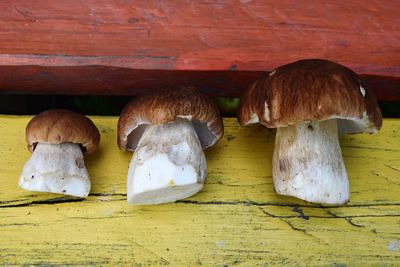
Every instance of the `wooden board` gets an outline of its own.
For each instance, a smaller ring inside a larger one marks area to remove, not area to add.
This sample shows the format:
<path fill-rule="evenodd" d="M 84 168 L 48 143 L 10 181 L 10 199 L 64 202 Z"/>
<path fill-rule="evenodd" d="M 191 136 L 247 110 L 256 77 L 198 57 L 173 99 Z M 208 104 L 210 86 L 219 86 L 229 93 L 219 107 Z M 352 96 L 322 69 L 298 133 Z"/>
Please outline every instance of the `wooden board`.
<path fill-rule="evenodd" d="M 219 96 L 240 97 L 242 93 L 254 83 L 264 73 L 259 71 L 195 71 L 141 70 L 101 66 L 56 67 L 28 66 L 0 66 L 0 93 L 6 93 L 11 94 L 16 92 L 31 94 L 56 94 L 91 95 L 95 94 L 106 95 L 136 95 L 166 88 L 174 89 L 178 85 L 194 86 L 208 95 Z M 372 89 L 374 96 L 379 100 L 394 101 L 400 101 L 400 78 L 363 75 L 361 79 L 365 87 Z"/>
<path fill-rule="evenodd" d="M 131 154 L 119 151 L 116 145 L 116 117 L 92 117 L 102 135 L 99 152 L 85 159 L 92 181 L 91 195 L 85 200 L 25 191 L 18 188 L 17 183 L 21 168 L 30 155 L 25 146 L 24 129 L 30 117 L 0 116 L 0 181 L 0 262 L 4 265 L 117 265 L 141 266 L 154 265 L 187 266 L 246 266 L 317 265 L 322 266 L 399 265 L 400 256 L 400 120 L 385 119 L 382 131 L 375 135 L 350 135 L 341 137 L 341 144 L 351 183 L 351 201 L 345 206 L 323 206 L 307 203 L 293 198 L 280 196 L 274 193 L 271 174 L 271 166 L 274 138 L 274 132 L 259 125 L 248 127 L 239 127 L 235 119 L 224 119 L 226 135 L 216 146 L 206 151 L 209 175 L 203 191 L 191 198 L 168 205 L 134 207 L 126 204 L 126 176 Z"/>
<path fill-rule="evenodd" d="M 162 86 L 166 86 L 165 82 L 179 83 L 186 80 L 199 82 L 199 87 L 216 95 L 237 96 L 255 79 L 242 81 L 242 76 L 247 77 L 246 70 L 256 77 L 258 71 L 271 71 L 278 66 L 300 59 L 309 58 L 326 58 L 341 63 L 368 77 L 367 81 L 384 81 L 383 83 L 369 82 L 381 100 L 400 99 L 400 6 L 396 0 L 378 1 L 366 0 L 331 2 L 312 0 L 307 3 L 275 0 L 271 1 L 139 1 L 75 0 L 69 1 L 18 0 L 0 2 L 0 93 L 20 92 L 64 94 L 136 94 Z M 211 82 L 219 74 L 225 82 L 217 82 L 218 86 Z M 234 74 L 217 73 L 212 72 L 235 72 Z M 180 71 L 190 72 L 182 75 Z M 207 82 L 201 82 L 206 77 Z"/>

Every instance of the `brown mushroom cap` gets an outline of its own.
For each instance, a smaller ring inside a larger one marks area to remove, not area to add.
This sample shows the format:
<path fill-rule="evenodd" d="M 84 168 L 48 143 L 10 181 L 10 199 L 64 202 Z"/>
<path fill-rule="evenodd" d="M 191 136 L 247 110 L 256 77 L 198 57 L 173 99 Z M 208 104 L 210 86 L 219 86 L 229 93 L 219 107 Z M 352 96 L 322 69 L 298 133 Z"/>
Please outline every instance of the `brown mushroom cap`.
<path fill-rule="evenodd" d="M 382 115 L 378 105 L 368 88 L 363 87 L 359 78 L 353 71 L 339 64 L 327 60 L 310 59 L 299 61 L 279 67 L 269 75 L 258 80 L 242 97 L 238 114 L 238 118 L 241 125 L 245 125 L 258 122 L 270 128 L 283 127 L 309 121 L 317 121 L 337 118 L 339 131 L 343 133 L 375 132 L 381 128 L 382 122 Z"/>
<path fill-rule="evenodd" d="M 78 114 L 68 110 L 58 109 L 44 111 L 31 119 L 26 128 L 26 139 L 28 143 L 28 148 L 32 153 L 37 143 L 57 144 L 66 143 L 74 143 L 82 145 L 87 155 L 93 152 L 97 149 L 100 139 L 99 131 L 90 119 L 80 114 Z"/>
<path fill-rule="evenodd" d="M 192 122 L 197 134 L 203 148 L 209 147 L 215 144 L 223 135 L 223 123 L 218 108 L 211 99 L 204 95 L 194 88 L 190 87 L 181 87 L 174 90 L 163 90 L 151 94 L 138 96 L 131 100 L 122 111 L 118 123 L 118 145 L 121 150 L 128 151 L 134 151 L 147 124 L 163 124 L 174 121 L 178 118 L 186 118 Z"/>

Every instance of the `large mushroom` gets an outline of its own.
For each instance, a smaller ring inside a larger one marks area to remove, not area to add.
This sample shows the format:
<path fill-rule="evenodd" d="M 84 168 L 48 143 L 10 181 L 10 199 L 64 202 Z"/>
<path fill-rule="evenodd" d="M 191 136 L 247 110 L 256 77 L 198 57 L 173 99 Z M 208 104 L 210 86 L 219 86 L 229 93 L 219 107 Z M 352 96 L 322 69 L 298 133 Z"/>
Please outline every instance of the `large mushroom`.
<path fill-rule="evenodd" d="M 292 196 L 311 202 L 331 204 L 343 204 L 349 200 L 349 182 L 338 139 L 338 133 L 373 133 L 379 130 L 382 124 L 382 117 L 378 104 L 368 89 L 363 86 L 360 80 L 352 70 L 333 62 L 325 60 L 310 59 L 296 62 L 282 66 L 259 80 L 246 92 L 241 100 L 238 116 L 241 125 L 246 125 L 258 122 L 269 128 L 277 128 L 273 160 L 273 175 L 275 190 L 280 194 Z"/>
<path fill-rule="evenodd" d="M 19 186 L 25 190 L 56 193 L 80 197 L 85 197 L 89 194 L 90 188 L 90 179 L 84 163 L 84 154 L 89 154 L 93 152 L 97 149 L 99 143 L 100 137 L 99 131 L 90 119 L 82 115 L 66 110 L 56 109 L 43 112 L 34 117 L 28 124 L 26 128 L 26 139 L 28 143 L 28 148 L 32 155 L 25 165 L 19 180 Z"/>
<path fill-rule="evenodd" d="M 146 95 L 139 96 L 130 101 L 121 113 L 118 124 L 118 144 L 120 149 L 126 151 L 135 151 L 129 167 L 127 182 L 128 203 L 133 204 L 157 204 L 170 202 L 189 197 L 201 190 L 206 179 L 206 161 L 203 149 L 214 145 L 223 136 L 223 123 L 218 109 L 212 100 L 191 87 L 182 87 L 175 90 L 161 91 Z"/>

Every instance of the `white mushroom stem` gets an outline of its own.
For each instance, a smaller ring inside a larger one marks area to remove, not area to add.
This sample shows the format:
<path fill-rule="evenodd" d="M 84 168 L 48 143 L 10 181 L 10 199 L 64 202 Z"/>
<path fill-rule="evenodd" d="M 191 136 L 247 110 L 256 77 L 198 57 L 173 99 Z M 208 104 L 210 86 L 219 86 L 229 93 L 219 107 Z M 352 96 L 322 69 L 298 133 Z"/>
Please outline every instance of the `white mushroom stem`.
<path fill-rule="evenodd" d="M 324 121 L 304 123 L 296 126 L 290 126 L 277 129 L 273 160 L 273 174 L 275 189 L 277 193 L 296 197 L 311 202 L 329 204 L 341 204 L 346 203 L 349 199 L 349 183 L 339 144 L 338 138 L 337 119 Z"/>
<path fill-rule="evenodd" d="M 56 193 L 80 197 L 84 197 L 88 196 L 90 189 L 90 182 L 88 174 L 84 164 L 84 160 L 82 151 L 79 145 L 70 143 L 57 144 L 48 144 L 38 143 L 31 157 L 25 165 L 22 173 L 20 177 L 19 186 L 25 190 Z"/>
<path fill-rule="evenodd" d="M 128 174 L 127 188 L 128 202 L 131 204 L 157 204 L 170 202 L 189 197 L 201 190 L 205 181 L 206 173 L 206 160 L 199 140 L 191 122 L 185 119 L 178 118 L 175 122 L 162 125 L 148 125 L 143 134 L 139 142 L 130 164 Z"/>

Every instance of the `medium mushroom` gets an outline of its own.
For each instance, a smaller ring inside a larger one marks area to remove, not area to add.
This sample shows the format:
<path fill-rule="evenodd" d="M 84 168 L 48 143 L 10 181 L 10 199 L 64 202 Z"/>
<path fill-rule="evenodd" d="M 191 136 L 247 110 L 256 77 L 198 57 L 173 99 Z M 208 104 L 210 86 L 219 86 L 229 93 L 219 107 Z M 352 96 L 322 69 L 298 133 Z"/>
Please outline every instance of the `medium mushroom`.
<path fill-rule="evenodd" d="M 260 79 L 246 92 L 241 100 L 238 116 L 241 125 L 246 125 L 258 122 L 269 128 L 277 128 L 273 160 L 273 176 L 276 193 L 292 196 L 311 202 L 331 204 L 343 204 L 349 200 L 349 182 L 338 139 L 338 133 L 373 133 L 379 130 L 382 124 L 382 116 L 378 105 L 371 92 L 364 88 L 360 80 L 353 71 L 341 65 L 325 60 L 310 59 L 295 62 L 278 68 L 267 76 Z"/>
<path fill-rule="evenodd" d="M 118 145 L 121 150 L 135 152 L 130 163 L 127 181 L 127 195 L 129 204 L 157 204 L 170 202 L 189 197 L 201 190 L 206 179 L 206 161 L 203 149 L 213 146 L 223 135 L 223 123 L 218 109 L 212 100 L 191 87 L 183 87 L 175 90 L 161 91 L 146 95 L 139 96 L 130 101 L 121 113 L 118 124 Z"/>
<path fill-rule="evenodd" d="M 80 197 L 84 197 L 88 196 L 90 189 L 90 183 L 89 176 L 84 163 L 84 154 L 89 154 L 93 152 L 97 149 L 99 143 L 100 137 L 99 131 L 90 119 L 82 115 L 66 110 L 56 109 L 43 112 L 34 117 L 28 124 L 26 128 L 26 139 L 28 143 L 28 148 L 32 153 L 31 157 L 24 166 L 23 171 L 20 177 L 19 186 L 25 190 L 56 193 Z"/>

